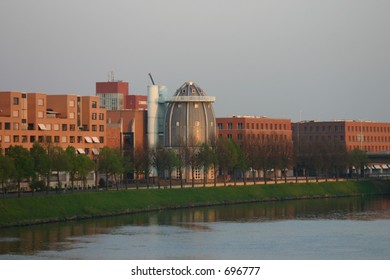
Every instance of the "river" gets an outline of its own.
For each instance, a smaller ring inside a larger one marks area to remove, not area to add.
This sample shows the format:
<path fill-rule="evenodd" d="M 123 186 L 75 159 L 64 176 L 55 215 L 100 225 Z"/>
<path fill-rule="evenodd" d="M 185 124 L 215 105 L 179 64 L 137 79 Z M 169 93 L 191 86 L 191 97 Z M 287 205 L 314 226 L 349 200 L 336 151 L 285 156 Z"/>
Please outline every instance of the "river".
<path fill-rule="evenodd" d="M 246 204 L 168 211 L 111 217 L 89 220 L 0 229 L 0 259 L 41 259 L 45 260 L 56 259 L 64 260 L 71 259 L 104 259 L 108 260 L 123 259 L 219 259 L 328 260 L 390 259 L 390 197 L 355 197 L 349 198 L 301 200 Z"/>

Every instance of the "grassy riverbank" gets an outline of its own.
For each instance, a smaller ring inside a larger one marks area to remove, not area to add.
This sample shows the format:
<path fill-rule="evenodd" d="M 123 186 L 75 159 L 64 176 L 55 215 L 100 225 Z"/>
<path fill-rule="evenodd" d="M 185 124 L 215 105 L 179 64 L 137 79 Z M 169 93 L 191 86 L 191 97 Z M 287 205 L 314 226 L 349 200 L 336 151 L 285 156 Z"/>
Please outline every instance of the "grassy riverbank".
<path fill-rule="evenodd" d="M 60 221 L 129 213 L 186 207 L 191 207 L 235 203 L 276 200 L 291 199 L 367 195 L 390 194 L 390 181 L 361 181 L 359 182 L 340 182 L 264 185 L 232 187 L 200 188 L 133 190 L 92 192 L 57 195 L 4 199 L 0 199 L 0 227 L 22 225 L 44 222 Z"/>

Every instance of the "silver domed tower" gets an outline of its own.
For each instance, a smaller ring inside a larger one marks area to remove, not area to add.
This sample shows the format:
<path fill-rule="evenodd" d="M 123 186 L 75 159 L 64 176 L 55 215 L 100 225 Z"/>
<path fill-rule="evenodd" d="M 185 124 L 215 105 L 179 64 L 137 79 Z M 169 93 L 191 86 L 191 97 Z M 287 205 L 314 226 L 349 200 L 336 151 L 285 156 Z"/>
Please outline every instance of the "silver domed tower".
<path fill-rule="evenodd" d="M 203 90 L 196 84 L 190 81 L 185 83 L 178 89 L 173 97 L 167 101 L 169 105 L 168 106 L 165 117 L 165 146 L 168 147 L 191 146 L 197 146 L 203 143 L 210 144 L 210 140 L 216 138 L 216 123 L 214 111 L 212 104 L 215 100 L 216 97 L 206 96 Z"/>

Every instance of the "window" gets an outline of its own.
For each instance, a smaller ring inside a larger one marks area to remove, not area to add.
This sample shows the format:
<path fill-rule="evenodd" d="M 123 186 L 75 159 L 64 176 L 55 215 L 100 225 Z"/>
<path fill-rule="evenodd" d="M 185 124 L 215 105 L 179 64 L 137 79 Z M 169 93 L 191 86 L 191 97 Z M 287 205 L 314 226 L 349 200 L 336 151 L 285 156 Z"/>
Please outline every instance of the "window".
<path fill-rule="evenodd" d="M 97 125 L 92 125 L 92 131 L 97 131 Z"/>
<path fill-rule="evenodd" d="M 75 107 L 75 101 L 74 100 L 70 100 L 69 103 L 69 107 Z"/>
<path fill-rule="evenodd" d="M 22 137 L 22 143 L 27 143 L 28 138 L 26 137 L 28 136 L 24 135 Z"/>
<path fill-rule="evenodd" d="M 70 112 L 69 114 L 69 118 L 72 119 L 76 118 L 75 117 L 75 116 L 74 112 Z"/>
<path fill-rule="evenodd" d="M 218 129 L 223 129 L 223 124 L 222 123 L 218 123 L 218 125 L 217 123 Z"/>
<path fill-rule="evenodd" d="M 201 172 L 199 168 L 195 168 L 194 177 L 196 178 L 193 178 L 198 180 L 201 179 Z"/>
<path fill-rule="evenodd" d="M 4 136 L 4 142 L 9 143 L 10 141 L 10 136 Z"/>
<path fill-rule="evenodd" d="M 17 117 L 15 118 L 19 117 L 19 110 L 14 110 L 13 113 L 13 117 Z"/>
<path fill-rule="evenodd" d="M 179 127 L 180 126 L 180 122 L 176 122 L 176 126 Z"/>
<path fill-rule="evenodd" d="M 97 114 L 96 113 L 92 113 L 92 120 L 96 120 L 97 118 Z"/>
<path fill-rule="evenodd" d="M 100 137 L 99 138 L 100 143 L 104 143 L 104 137 L 102 136 Z"/>
<path fill-rule="evenodd" d="M 53 130 L 58 131 L 59 129 L 59 124 L 54 124 L 53 126 Z"/>
<path fill-rule="evenodd" d="M 254 129 L 254 123 L 251 124 L 251 129 Z"/>
<path fill-rule="evenodd" d="M 99 125 L 99 131 L 102 132 L 104 131 L 104 125 Z"/>
<path fill-rule="evenodd" d="M 4 125 L 5 129 L 6 130 L 10 130 L 11 126 L 10 122 L 5 122 L 5 127 Z"/>
<path fill-rule="evenodd" d="M 46 129 L 47 130 L 51 130 L 51 124 L 47 124 L 45 125 Z"/>
<path fill-rule="evenodd" d="M 72 131 L 75 131 L 75 125 L 74 124 L 70 124 L 69 128 L 71 132 Z"/>
<path fill-rule="evenodd" d="M 54 136 L 54 141 L 55 143 L 59 143 L 60 141 L 60 137 L 58 136 Z"/>
<path fill-rule="evenodd" d="M 70 136 L 70 143 L 75 143 L 75 136 Z"/>
<path fill-rule="evenodd" d="M 18 135 L 14 135 L 13 137 L 13 141 L 14 143 L 18 143 L 19 141 L 19 136 Z"/>
<path fill-rule="evenodd" d="M 47 143 L 51 143 L 52 141 L 52 137 L 50 136 L 46 136 L 46 141 Z"/>
<path fill-rule="evenodd" d="M 43 118 L 43 111 L 38 111 L 38 115 L 37 113 L 38 118 Z"/>
<path fill-rule="evenodd" d="M 99 120 L 104 120 L 104 113 L 99 113 Z"/>
<path fill-rule="evenodd" d="M 13 105 L 19 105 L 19 98 L 17 97 L 13 97 Z"/>
<path fill-rule="evenodd" d="M 43 106 L 44 105 L 44 101 L 43 98 L 38 98 L 37 103 L 38 106 Z"/>
<path fill-rule="evenodd" d="M 244 123 L 240 122 L 238 124 L 238 129 L 243 129 L 243 124 Z"/>
<path fill-rule="evenodd" d="M 34 143 L 36 140 L 35 136 L 30 136 L 30 143 Z"/>
<path fill-rule="evenodd" d="M 195 109 L 199 108 L 199 104 L 197 103 L 195 103 L 194 106 Z"/>
<path fill-rule="evenodd" d="M 77 143 L 82 143 L 82 136 L 77 136 Z"/>
<path fill-rule="evenodd" d="M 229 130 L 233 129 L 233 127 L 232 123 L 229 122 L 228 124 L 228 128 Z"/>
<path fill-rule="evenodd" d="M 67 124 L 62 124 L 62 131 L 67 131 Z"/>
<path fill-rule="evenodd" d="M 232 134 L 227 134 L 227 138 L 230 139 L 232 139 L 232 137 L 233 139 Z"/>
<path fill-rule="evenodd" d="M 15 130 L 19 130 L 19 123 L 13 123 L 13 129 Z"/>
<path fill-rule="evenodd" d="M 96 101 L 92 101 L 92 108 L 97 108 L 97 102 Z"/>

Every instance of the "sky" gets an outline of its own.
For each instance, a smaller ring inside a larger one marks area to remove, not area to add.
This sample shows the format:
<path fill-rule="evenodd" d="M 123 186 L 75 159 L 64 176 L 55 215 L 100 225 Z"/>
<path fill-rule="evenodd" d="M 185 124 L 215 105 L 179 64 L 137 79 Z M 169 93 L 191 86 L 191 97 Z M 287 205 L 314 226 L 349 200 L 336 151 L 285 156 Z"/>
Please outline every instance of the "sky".
<path fill-rule="evenodd" d="M 214 106 L 217 118 L 235 115 L 252 115 L 295 120 L 325 120 L 348 119 L 390 122 L 390 1 L 384 0 L 166 0 L 0 0 L 0 91 L 44 92 L 50 94 L 64 94 L 95 95 L 95 82 L 108 80 L 108 71 L 113 71 L 116 79 L 129 82 L 131 94 L 146 94 L 147 86 L 151 84 L 148 73 L 152 73 L 156 84 L 167 85 L 170 96 L 185 82 L 191 80 L 198 84 L 207 95 L 217 97 Z"/>

